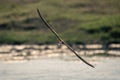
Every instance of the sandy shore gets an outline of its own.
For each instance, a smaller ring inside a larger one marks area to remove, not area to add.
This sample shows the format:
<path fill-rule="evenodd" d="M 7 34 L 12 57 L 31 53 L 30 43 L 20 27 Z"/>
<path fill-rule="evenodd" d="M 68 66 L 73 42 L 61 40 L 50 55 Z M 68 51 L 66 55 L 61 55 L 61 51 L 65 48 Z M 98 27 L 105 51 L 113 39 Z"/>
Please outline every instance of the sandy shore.
<path fill-rule="evenodd" d="M 51 58 L 56 57 L 63 58 L 68 56 L 69 57 L 75 57 L 75 56 L 70 50 L 69 51 L 67 47 L 63 45 L 60 47 L 56 45 L 1 45 L 0 48 L 0 60 L 5 61 L 12 61 L 19 60 L 17 61 L 26 60 L 36 59 L 43 58 L 49 58 L 53 57 Z M 89 50 L 84 50 L 83 47 L 85 46 L 79 45 L 75 45 L 73 46 L 72 46 L 75 51 L 78 52 L 79 55 L 84 56 L 88 55 L 92 55 L 100 53 L 106 53 L 104 52 L 106 51 L 101 49 L 102 45 L 86 45 L 86 48 Z M 120 50 L 115 51 L 113 50 L 109 50 L 108 53 L 109 54 L 119 55 L 120 57 Z M 116 45 L 111 45 L 111 47 L 113 47 Z M 120 46 L 118 45 L 117 45 L 118 49 Z M 99 50 L 94 49 L 96 48 Z"/>

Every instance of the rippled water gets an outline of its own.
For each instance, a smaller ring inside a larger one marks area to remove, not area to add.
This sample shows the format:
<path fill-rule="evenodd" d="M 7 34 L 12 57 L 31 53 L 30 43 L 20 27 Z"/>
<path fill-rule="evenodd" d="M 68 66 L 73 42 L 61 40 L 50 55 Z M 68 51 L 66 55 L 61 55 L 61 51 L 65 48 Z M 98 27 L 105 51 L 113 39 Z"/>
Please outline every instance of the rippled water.
<path fill-rule="evenodd" d="M 92 64 L 96 66 L 96 68 L 92 68 L 86 65 L 80 61 L 67 61 L 59 59 L 47 59 L 33 60 L 29 61 L 15 62 L 8 63 L 4 62 L 0 62 L 0 80 L 120 80 L 120 58 L 114 58 L 110 59 L 105 59 L 98 62 L 92 62 Z"/>

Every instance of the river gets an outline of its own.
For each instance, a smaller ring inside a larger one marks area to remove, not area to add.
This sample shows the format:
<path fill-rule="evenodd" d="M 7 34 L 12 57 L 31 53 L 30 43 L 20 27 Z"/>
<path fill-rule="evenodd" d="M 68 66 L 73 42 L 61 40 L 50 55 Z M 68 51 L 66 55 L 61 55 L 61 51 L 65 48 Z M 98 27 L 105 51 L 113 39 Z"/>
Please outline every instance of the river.
<path fill-rule="evenodd" d="M 52 58 L 46 58 L 37 60 L 24 61 L 13 61 L 9 62 L 0 61 L 0 80 L 120 80 L 120 58 L 101 58 L 99 61 L 99 57 L 97 61 L 93 61 L 91 62 L 94 66 L 95 64 L 95 68 L 92 68 L 88 66 L 82 62 L 77 60 L 67 60 L 55 58 L 51 59 Z"/>

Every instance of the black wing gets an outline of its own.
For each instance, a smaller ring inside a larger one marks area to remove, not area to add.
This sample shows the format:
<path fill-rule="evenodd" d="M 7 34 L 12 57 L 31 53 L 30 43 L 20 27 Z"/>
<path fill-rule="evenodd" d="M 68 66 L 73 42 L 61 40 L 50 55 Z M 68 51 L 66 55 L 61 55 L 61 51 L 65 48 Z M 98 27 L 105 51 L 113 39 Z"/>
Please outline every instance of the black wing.
<path fill-rule="evenodd" d="M 47 27 L 49 28 L 58 39 L 59 41 L 63 43 L 67 48 L 68 46 L 68 49 L 72 51 L 78 58 L 88 65 L 94 68 L 94 66 L 89 63 L 82 58 L 82 57 L 77 54 L 78 53 L 74 51 L 66 42 L 62 39 L 61 38 L 52 27 L 48 22 L 47 24 L 47 20 L 46 22 L 45 17 L 44 19 L 40 12 L 38 8 L 37 11 L 39 16 Z"/>

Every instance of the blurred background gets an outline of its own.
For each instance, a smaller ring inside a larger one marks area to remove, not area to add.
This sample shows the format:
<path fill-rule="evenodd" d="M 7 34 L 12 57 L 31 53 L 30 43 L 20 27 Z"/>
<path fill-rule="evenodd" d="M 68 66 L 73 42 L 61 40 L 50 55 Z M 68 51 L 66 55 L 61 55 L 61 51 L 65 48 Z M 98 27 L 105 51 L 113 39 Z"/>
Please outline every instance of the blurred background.
<path fill-rule="evenodd" d="M 36 11 L 36 7 L 40 9 L 42 13 L 46 18 L 49 23 L 54 26 L 54 29 L 60 34 L 63 39 L 69 43 L 78 43 L 76 44 L 85 43 L 120 43 L 120 5 L 119 0 L 73 0 L 68 0 L 70 1 L 62 0 L 58 1 L 54 0 L 49 0 L 51 1 L 45 0 L 4 0 L 0 0 L 0 43 L 3 44 L 18 44 L 29 43 L 40 44 L 49 43 L 54 43 L 58 42 L 57 40 L 52 33 L 48 30 L 40 19 Z"/>
<path fill-rule="evenodd" d="M 108 66 L 112 65 L 112 69 L 114 70 L 113 66 L 117 64 L 117 68 L 115 70 L 119 71 L 115 74 L 119 75 L 120 73 L 119 65 L 115 62 L 119 60 L 120 54 L 120 0 L 0 0 L 0 61 L 19 61 L 44 58 L 48 57 L 53 58 L 60 58 L 69 61 L 73 60 L 71 61 L 77 60 L 74 54 L 69 51 L 64 45 L 57 45 L 58 41 L 59 42 L 52 32 L 48 29 L 39 17 L 37 13 L 37 8 L 39 8 L 42 14 L 46 19 L 53 27 L 55 30 L 62 38 L 64 40 L 75 50 L 79 53 L 78 54 L 84 57 L 89 61 L 93 63 L 98 62 L 100 62 L 97 60 L 106 59 L 116 58 L 118 59 L 114 61 L 106 66 L 106 70 Z M 5 69 L 9 75 L 9 70 L 11 70 L 11 67 L 6 70 L 5 66 L 11 66 L 9 65 L 1 64 L 2 68 L 0 69 L 3 73 L 0 73 L 1 79 L 8 80 L 9 76 L 6 79 L 3 75 Z M 107 80 L 111 80 L 115 79 L 118 80 L 119 78 L 118 76 L 114 77 L 114 74 L 112 78 L 113 79 L 109 79 L 107 74 L 103 77 Z M 51 79 L 52 80 L 58 80 L 59 76 L 55 77 L 54 79 L 49 76 L 47 80 Z M 72 79 L 72 78 L 67 78 L 65 74 L 65 78 L 59 79 L 61 80 Z M 46 63 L 52 64 L 48 62 L 50 61 L 48 60 L 46 61 L 41 62 L 41 64 Z M 95 78 L 91 80 L 96 80 L 97 77 L 98 78 L 103 74 L 101 73 Z M 59 66 L 65 64 L 65 62 L 61 63 L 62 62 L 58 63 Z M 47 65 L 44 64 L 44 66 L 47 66 L 46 69 L 50 69 L 51 67 Z M 37 64 L 39 63 L 35 63 L 35 65 L 39 66 L 41 70 L 44 69 Z M 16 70 L 16 72 L 12 73 L 13 75 L 20 72 Z M 88 78 L 84 76 L 83 75 L 83 79 L 88 80 Z M 73 73 L 75 69 L 74 67 L 70 67 L 73 71 Z M 52 71 L 56 73 L 58 65 L 56 65 L 56 71 Z M 15 80 L 21 80 L 21 78 L 15 78 Z M 101 66 L 100 68 L 99 66 L 98 71 L 101 71 Z M 30 64 L 26 63 L 28 64 L 22 64 L 27 66 Z M 21 77 L 25 79 L 26 80 L 25 76 Z M 57 64 L 57 61 L 55 60 L 55 64 Z M 63 74 L 64 73 L 60 73 L 56 75 Z M 36 72 L 32 72 L 37 74 L 37 69 Z M 76 66 L 80 66 L 77 63 Z M 29 70 L 29 68 L 24 68 L 28 70 Z M 27 73 L 25 71 L 23 75 Z M 32 68 L 33 70 L 33 65 L 30 69 Z M 59 70 L 63 69 L 65 68 L 59 68 L 61 69 Z M 90 79 L 93 78 L 89 76 Z M 102 78 L 98 79 L 97 80 L 102 80 L 100 79 Z M 14 67 L 18 67 L 17 65 Z M 111 75 L 113 74 L 111 71 Z M 67 65 L 63 65 L 66 66 L 67 68 Z M 79 76 L 78 79 L 76 80 L 79 80 Z M 32 79 L 27 78 L 30 80 Z M 93 74 L 94 75 L 97 73 Z M 31 75 L 26 75 L 29 76 Z M 47 75 L 42 75 L 45 76 Z"/>
<path fill-rule="evenodd" d="M 111 56 L 120 56 L 120 5 L 119 0 L 68 0 L 70 1 L 62 0 L 59 1 L 53 0 L 11 0 L 13 1 L 8 0 L 4 0 L 4 1 L 0 0 L 0 35 L 1 53 L 4 53 L 21 52 L 27 49 L 28 53 L 24 53 L 30 55 L 31 53 L 32 52 L 28 50 L 37 50 L 35 49 L 46 51 L 46 49 L 51 49 L 51 53 L 56 52 L 54 53 L 59 53 L 55 51 L 52 51 L 61 48 L 62 50 L 61 46 L 57 46 L 58 40 L 54 35 L 45 25 L 38 15 L 36 9 L 39 8 L 42 14 L 53 27 L 58 34 L 72 47 L 76 50 L 82 55 L 92 54 L 92 56 L 98 55 Z M 42 53 L 38 51 L 34 53 Z M 42 49 L 40 45 L 44 46 Z M 98 53 L 102 53 L 103 54 L 98 54 Z M 64 52 L 64 50 L 61 51 Z M 53 45 L 52 47 L 50 46 Z M 109 53 L 111 54 L 106 54 Z"/>

